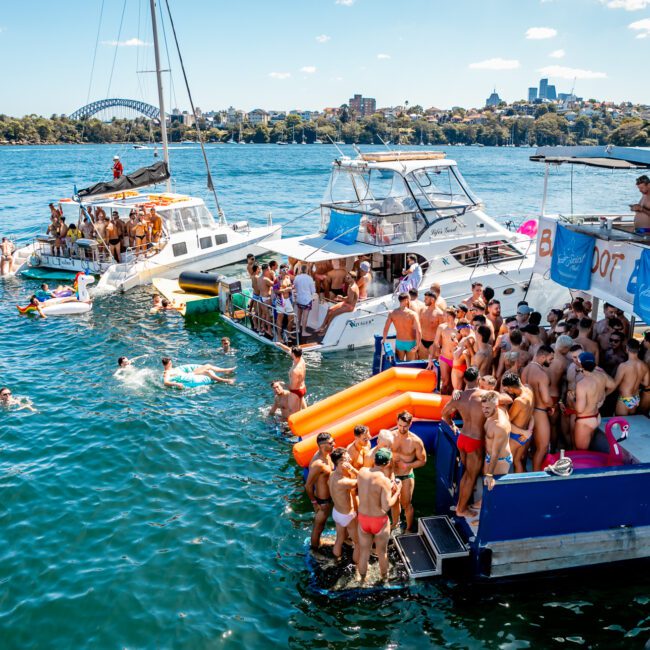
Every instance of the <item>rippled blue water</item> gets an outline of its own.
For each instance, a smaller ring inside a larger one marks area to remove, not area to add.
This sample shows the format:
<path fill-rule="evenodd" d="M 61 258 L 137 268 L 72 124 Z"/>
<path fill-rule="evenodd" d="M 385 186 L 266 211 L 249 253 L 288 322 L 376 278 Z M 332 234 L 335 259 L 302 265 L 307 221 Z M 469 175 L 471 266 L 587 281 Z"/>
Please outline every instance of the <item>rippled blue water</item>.
<path fill-rule="evenodd" d="M 38 283 L 12 278 L 0 283 L 0 330 L 5 345 L 0 360 L 0 382 L 32 400 L 38 412 L 0 412 L 0 648 L 251 648 L 288 645 L 293 648 L 422 647 L 642 647 L 650 628 L 650 601 L 645 574 L 615 575 L 592 574 L 479 588 L 442 581 L 417 585 L 400 596 L 332 602 L 309 593 L 303 550 L 312 517 L 288 443 L 263 413 L 269 404 L 269 380 L 287 375 L 288 359 L 230 330 L 214 315 L 186 322 L 174 315 L 149 315 L 150 288 L 99 298 L 90 314 L 42 321 L 18 316 L 13 306 L 26 298 Z M 214 146 L 208 150 L 227 216 L 263 222 L 270 210 L 276 222 L 296 218 L 315 204 L 324 192 L 334 147 Z M 47 216 L 46 203 L 106 176 L 113 153 L 121 154 L 128 170 L 151 161 L 151 152 L 115 146 L 0 148 L 0 232 L 25 239 L 39 231 Z M 540 206 L 543 168 L 526 160 L 530 150 L 458 148 L 451 151 L 474 190 L 486 201 L 490 214 L 523 216 L 535 213 Z M 159 358 L 166 354 L 182 361 L 210 361 L 237 366 L 237 385 L 208 387 L 180 393 L 160 388 Z M 635 200 L 634 174 L 575 171 L 574 206 L 576 211 L 599 206 L 614 210 Z M 309 358 L 308 384 L 314 401 L 369 375 L 368 353 Z M 178 190 L 206 195 L 198 150 L 172 150 L 172 165 Z M 113 378 L 117 355 L 142 356 L 136 381 L 125 383 Z M 434 485 L 431 470 L 420 471 L 415 506 L 424 514 Z M 560 209 L 569 211 L 570 174 L 560 175 L 554 200 Z M 217 351 L 220 336 L 231 335 L 237 355 L 226 358 Z M 313 216 L 292 223 L 289 234 L 307 232 L 317 224 Z"/>

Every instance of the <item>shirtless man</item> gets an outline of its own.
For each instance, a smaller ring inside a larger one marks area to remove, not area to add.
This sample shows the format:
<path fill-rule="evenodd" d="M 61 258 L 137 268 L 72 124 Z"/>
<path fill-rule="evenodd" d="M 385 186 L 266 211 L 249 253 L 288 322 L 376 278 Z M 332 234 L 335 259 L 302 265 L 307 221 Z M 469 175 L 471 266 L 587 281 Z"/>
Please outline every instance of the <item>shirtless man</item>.
<path fill-rule="evenodd" d="M 638 203 L 630 205 L 630 209 L 634 212 L 634 224 L 635 232 L 639 234 L 645 234 L 650 233 L 650 179 L 647 175 L 643 175 L 636 179 L 637 187 L 641 194 L 641 198 Z"/>
<path fill-rule="evenodd" d="M 513 459 L 514 471 L 518 473 L 525 472 L 525 463 L 534 423 L 533 413 L 534 405 L 534 398 L 532 390 L 527 386 L 522 385 L 520 377 L 516 374 L 509 372 L 503 376 L 502 383 L 503 392 L 512 398 L 513 402 L 508 413 L 511 426 L 511 450 L 513 450 Z"/>
<path fill-rule="evenodd" d="M 397 435 L 393 445 L 394 465 L 396 478 L 400 480 L 402 484 L 399 502 L 405 513 L 407 533 L 413 528 L 414 512 L 412 501 L 415 485 L 414 469 L 422 467 L 426 464 L 427 460 L 426 450 L 421 439 L 409 430 L 413 417 L 408 411 L 398 413 L 397 422 Z M 399 511 L 397 511 L 397 520 L 393 522 L 395 526 L 399 524 Z"/>
<path fill-rule="evenodd" d="M 387 548 L 390 532 L 389 517 L 385 514 L 397 501 L 400 497 L 401 485 L 397 480 L 393 483 L 385 474 L 383 468 L 392 461 L 392 453 L 387 449 L 380 449 L 375 454 L 375 466 L 371 468 L 363 467 L 357 477 L 357 489 L 359 501 L 358 522 L 359 546 L 359 557 L 357 567 L 361 580 L 365 581 L 371 549 L 374 544 L 382 579 L 387 579 L 389 567 Z"/>
<path fill-rule="evenodd" d="M 635 339 L 629 339 L 626 346 L 628 356 L 628 360 L 618 366 L 614 379 L 619 392 L 615 410 L 615 415 L 632 415 L 637 412 L 640 401 L 640 387 L 650 385 L 650 373 L 645 362 L 639 359 L 641 344 Z"/>
<path fill-rule="evenodd" d="M 342 265 L 340 260 L 336 259 L 331 261 L 332 269 L 327 272 L 329 290 L 331 299 L 336 300 L 345 296 L 345 292 L 343 286 L 347 281 L 347 272 L 344 265 Z"/>
<path fill-rule="evenodd" d="M 15 250 L 15 245 L 4 236 L 0 245 L 0 275 L 7 275 L 11 272 L 13 264 L 13 254 Z"/>
<path fill-rule="evenodd" d="M 276 380 L 270 384 L 274 394 L 274 402 L 269 412 L 269 416 L 274 416 L 279 411 L 282 420 L 287 420 L 287 419 L 291 413 L 289 407 L 289 399 L 290 393 L 284 386 L 283 382 Z"/>
<path fill-rule="evenodd" d="M 484 473 L 484 485 L 491 491 L 495 484 L 495 478 L 509 473 L 513 460 L 509 444 L 511 429 L 509 417 L 503 409 L 499 408 L 499 394 L 495 391 L 488 391 L 481 396 L 481 406 L 485 421 L 485 445 L 486 449 Z"/>
<path fill-rule="evenodd" d="M 161 360 L 164 369 L 163 378 L 163 382 L 166 387 L 171 387 L 181 389 L 186 389 L 183 379 L 195 376 L 207 376 L 214 382 L 230 384 L 234 384 L 234 379 L 226 379 L 215 373 L 231 374 L 236 368 L 222 368 L 209 364 L 196 365 L 192 367 L 191 371 L 174 370 L 172 360 L 164 356 Z"/>
<path fill-rule="evenodd" d="M 492 345 L 490 343 L 491 333 L 489 327 L 482 325 L 477 328 L 477 349 L 471 360 L 471 364 L 478 368 L 479 376 L 487 375 L 491 373 L 492 369 L 493 357 Z"/>
<path fill-rule="evenodd" d="M 322 432 L 317 435 L 316 441 L 319 449 L 314 455 L 309 463 L 308 474 L 305 485 L 305 490 L 312 504 L 315 514 L 311 538 L 311 549 L 317 552 L 320 546 L 320 539 L 332 509 L 332 501 L 329 488 L 329 478 L 333 470 L 333 464 L 330 456 L 336 446 L 333 438 L 328 432 Z"/>
<path fill-rule="evenodd" d="M 336 539 L 332 551 L 335 558 L 340 559 L 344 542 L 350 537 L 354 545 L 353 560 L 357 564 L 359 556 L 358 539 L 358 525 L 356 520 L 355 499 L 353 494 L 357 485 L 356 471 L 352 467 L 349 454 L 344 448 L 340 447 L 333 450 L 330 457 L 334 468 L 329 477 L 328 481 L 329 491 L 333 502 L 332 517 L 336 525 Z"/>
<path fill-rule="evenodd" d="M 409 306 L 409 293 L 403 292 L 398 295 L 399 307 L 390 312 L 384 327 L 382 344 L 385 344 L 386 340 L 391 324 L 393 325 L 396 333 L 396 342 L 395 346 L 397 359 L 401 361 L 405 360 L 410 361 L 415 359 L 418 347 L 421 341 L 421 332 L 419 320 L 417 315 Z"/>
<path fill-rule="evenodd" d="M 599 409 L 602 405 L 607 395 L 615 389 L 616 383 L 606 373 L 597 371 L 594 355 L 588 352 L 582 352 L 579 358 L 582 371 L 582 379 L 576 383 L 576 407 L 575 426 L 573 437 L 575 448 L 581 450 L 587 450 L 590 445 L 595 431 L 599 425 L 601 420 Z"/>
<path fill-rule="evenodd" d="M 112 218 L 106 225 L 106 236 L 109 249 L 111 255 L 118 264 L 120 261 L 120 231 L 117 223 L 118 219 L 117 213 L 113 213 Z"/>
<path fill-rule="evenodd" d="M 259 287 L 259 281 L 262 274 L 261 267 L 255 262 L 250 266 L 249 277 L 251 282 L 252 298 L 249 306 L 249 310 L 251 315 L 252 328 L 257 331 L 261 329 L 259 316 L 261 299 Z"/>
<path fill-rule="evenodd" d="M 418 350 L 420 359 L 427 359 L 432 345 L 433 345 L 438 327 L 443 322 L 443 311 L 436 306 L 436 295 L 429 290 L 424 293 L 424 308 L 419 315 L 420 326 L 421 330 L 421 338 L 420 345 Z"/>
<path fill-rule="evenodd" d="M 7 409 L 14 407 L 18 410 L 28 410 L 32 412 L 37 412 L 28 398 L 17 398 L 13 396 L 11 390 L 7 387 L 2 387 L 0 390 L 0 407 Z"/>
<path fill-rule="evenodd" d="M 464 470 L 459 486 L 459 495 L 455 514 L 460 517 L 470 517 L 477 514 L 469 508 L 469 501 L 472 495 L 476 481 L 481 471 L 483 464 L 484 433 L 483 428 L 485 420 L 481 406 L 481 397 L 485 392 L 477 387 L 478 371 L 475 367 L 470 367 L 465 372 L 464 376 L 466 388 L 460 394 L 458 399 L 450 400 L 443 409 L 441 419 L 449 425 L 458 436 L 457 445 L 460 457 Z M 457 413 L 463 421 L 462 430 L 458 429 L 453 421 L 453 416 Z"/>
<path fill-rule="evenodd" d="M 533 391 L 535 403 L 533 414 L 534 420 L 534 427 L 533 438 L 535 445 L 535 451 L 533 459 L 533 471 L 541 471 L 546 455 L 548 454 L 551 434 L 549 412 L 553 405 L 550 393 L 550 379 L 547 371 L 554 357 L 554 351 L 550 346 L 540 345 L 534 358 L 524 369 L 522 373 L 522 382 L 530 387 Z"/>
<path fill-rule="evenodd" d="M 425 303 L 419 300 L 419 295 L 417 289 L 409 289 L 408 293 L 409 297 L 409 308 L 417 314 L 420 319 L 421 313 L 426 309 Z"/>
<path fill-rule="evenodd" d="M 522 369 L 529 363 L 531 357 L 528 351 L 523 348 L 523 336 L 518 329 L 513 329 L 507 337 L 511 348 L 507 351 L 502 351 L 500 355 L 499 362 L 496 373 L 497 380 L 501 378 L 505 372 L 509 371 L 521 374 Z"/>
<path fill-rule="evenodd" d="M 543 343 L 540 336 L 540 330 L 539 326 L 530 323 L 520 328 L 520 331 L 524 336 L 527 343 L 527 348 L 531 356 L 534 358 L 536 351 Z"/>
<path fill-rule="evenodd" d="M 330 261 L 321 261 L 313 264 L 312 269 L 312 276 L 315 282 L 317 292 L 324 297 L 328 297 L 329 291 L 329 279 L 327 274 L 332 267 Z"/>
<path fill-rule="evenodd" d="M 471 287 L 472 293 L 462 301 L 462 304 L 465 304 L 469 309 L 474 302 L 479 302 L 483 303 L 483 299 L 482 295 L 483 289 L 483 284 L 477 281 L 473 281 Z"/>
<path fill-rule="evenodd" d="M 471 364 L 471 358 L 475 349 L 476 340 L 472 334 L 471 326 L 464 319 L 460 319 L 457 324 L 456 328 L 460 339 L 452 354 L 453 362 L 451 376 L 451 382 L 454 390 L 461 390 L 463 386 L 463 375 L 465 371 Z"/>
<path fill-rule="evenodd" d="M 553 360 L 548 368 L 547 373 L 549 380 L 549 393 L 552 403 L 552 409 L 549 413 L 549 419 L 551 426 L 551 449 L 555 450 L 557 443 L 559 423 L 561 412 L 558 406 L 565 389 L 565 385 L 566 372 L 570 362 L 569 353 L 570 349 L 574 343 L 574 339 L 567 335 L 562 335 L 557 338 L 554 349 L 555 350 Z"/>
<path fill-rule="evenodd" d="M 273 273 L 268 264 L 262 264 L 262 273 L 257 282 L 257 287 L 261 303 L 258 305 L 260 314 L 260 321 L 259 325 L 260 331 L 265 333 L 270 336 L 273 336 L 273 323 L 271 301 L 272 303 L 272 290 L 274 282 Z"/>
<path fill-rule="evenodd" d="M 447 310 L 447 304 L 446 300 L 442 296 L 441 289 L 441 285 L 436 282 L 431 284 L 430 290 L 436 295 L 436 305 L 443 313 L 446 308 Z"/>
<path fill-rule="evenodd" d="M 578 326 L 578 336 L 573 341 L 573 343 L 581 345 L 585 351 L 591 352 L 594 356 L 598 364 L 599 360 L 600 350 L 598 343 L 591 339 L 590 336 L 593 324 L 592 318 L 584 317 L 580 319 Z"/>
<path fill-rule="evenodd" d="M 288 388 L 290 393 L 289 400 L 289 407 L 290 415 L 308 407 L 305 398 L 307 391 L 305 380 L 306 378 L 306 365 L 302 355 L 302 348 L 295 346 L 291 350 L 290 354 L 292 361 L 292 365 L 289 371 L 289 379 Z"/>
<path fill-rule="evenodd" d="M 582 371 L 579 360 L 580 354 L 586 350 L 579 344 L 574 344 L 569 351 L 570 362 L 567 368 L 566 377 L 566 393 L 565 401 L 558 404 L 562 413 L 561 426 L 561 433 L 563 437 L 563 441 L 569 448 L 573 448 L 572 436 L 575 425 L 575 402 L 576 386 L 578 381 L 583 378 Z"/>
<path fill-rule="evenodd" d="M 377 451 L 383 448 L 390 450 L 392 454 L 392 449 L 395 439 L 395 432 L 387 429 L 383 429 L 378 432 L 375 447 L 371 449 L 369 453 L 365 455 L 364 462 L 364 467 L 374 467 L 374 458 Z M 392 461 L 387 467 L 387 471 L 393 472 Z"/>
<path fill-rule="evenodd" d="M 496 299 L 493 299 L 488 302 L 486 311 L 486 315 L 487 319 L 491 322 L 493 330 L 496 335 L 500 330 L 503 323 L 503 319 L 501 316 L 501 305 L 500 301 Z"/>
<path fill-rule="evenodd" d="M 427 369 L 431 371 L 434 367 L 433 363 L 434 357 L 434 353 L 438 355 L 440 371 L 441 389 L 441 394 L 451 394 L 452 388 L 451 377 L 453 362 L 453 354 L 457 344 L 456 315 L 456 310 L 452 308 L 446 308 L 444 314 L 445 322 L 438 326 L 434 340 L 434 344 L 429 348 L 428 363 Z"/>
<path fill-rule="evenodd" d="M 325 319 L 318 333 L 319 335 L 323 336 L 333 319 L 340 315 L 354 311 L 359 299 L 359 290 L 356 281 L 356 274 L 352 271 L 345 276 L 345 280 L 347 285 L 347 293 L 344 299 L 337 298 L 341 301 L 330 307 L 328 311 Z"/>
<path fill-rule="evenodd" d="M 364 425 L 356 425 L 353 430 L 354 436 L 354 441 L 348 445 L 347 452 L 350 458 L 349 460 L 352 466 L 357 470 L 364 466 L 366 457 L 369 455 L 371 449 L 370 440 L 370 431 L 368 427 Z"/>
<path fill-rule="evenodd" d="M 624 335 L 622 331 L 613 331 L 609 338 L 609 346 L 604 355 L 601 365 L 604 370 L 613 378 L 619 365 L 627 361 L 627 354 L 624 347 Z"/>
<path fill-rule="evenodd" d="M 372 274 L 370 262 L 364 260 L 360 262 L 358 271 L 357 284 L 359 288 L 359 300 L 365 300 L 368 298 L 368 291 L 370 288 L 372 281 Z"/>

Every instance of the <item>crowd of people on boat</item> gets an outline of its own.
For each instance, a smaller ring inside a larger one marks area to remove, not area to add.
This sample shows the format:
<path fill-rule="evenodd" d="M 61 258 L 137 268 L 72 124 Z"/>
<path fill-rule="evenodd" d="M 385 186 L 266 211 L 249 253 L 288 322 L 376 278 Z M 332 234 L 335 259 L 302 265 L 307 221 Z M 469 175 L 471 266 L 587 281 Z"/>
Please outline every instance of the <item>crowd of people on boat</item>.
<path fill-rule="evenodd" d="M 109 216 L 102 206 L 86 205 L 80 211 L 78 222 L 68 224 L 61 205 L 56 206 L 50 202 L 50 222 L 45 233 L 50 237 L 51 254 L 55 256 L 84 256 L 86 248 L 81 249 L 81 243 L 96 242 L 100 252 L 112 258 L 119 263 L 127 250 L 131 250 L 135 256 L 142 256 L 154 251 L 158 250 L 163 232 L 163 223 L 154 206 L 141 205 L 130 210 L 128 220 L 123 220 L 117 211 L 113 210 Z"/>

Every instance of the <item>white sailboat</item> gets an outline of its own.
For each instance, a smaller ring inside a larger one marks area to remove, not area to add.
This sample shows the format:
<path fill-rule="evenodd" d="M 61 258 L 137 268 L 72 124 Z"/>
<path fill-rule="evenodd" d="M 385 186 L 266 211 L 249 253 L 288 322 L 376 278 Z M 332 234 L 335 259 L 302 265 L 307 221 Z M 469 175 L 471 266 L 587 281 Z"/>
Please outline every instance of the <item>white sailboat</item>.
<path fill-rule="evenodd" d="M 266 226 L 254 227 L 244 220 L 229 224 L 220 208 L 208 168 L 208 187 L 213 191 L 218 210 L 218 220 L 214 218 L 202 199 L 171 191 L 168 145 L 155 0 L 150 1 L 163 153 L 163 160 L 114 181 L 99 183 L 77 193 L 74 198 L 63 199 L 60 204 L 68 224 L 89 219 L 94 222 L 99 208 L 109 217 L 115 214 L 126 224 L 132 211 L 149 213 L 152 208 L 161 220 L 159 236 L 151 241 L 144 235 L 120 253 L 120 260 L 116 261 L 109 253 L 108 243 L 99 236 L 95 239 L 80 239 L 63 254 L 54 255 L 54 238 L 48 235 L 36 237 L 32 243 L 19 249 L 16 254 L 19 271 L 29 268 L 69 271 L 87 271 L 100 277 L 97 289 L 114 290 L 127 290 L 139 285 L 150 283 L 153 277 L 177 277 L 181 270 L 205 271 L 228 265 L 244 259 L 247 253 L 259 254 L 264 250 L 258 246 L 263 239 L 281 237 L 281 226 L 273 226 L 269 219 Z M 138 191 L 162 182 L 166 184 L 165 192 Z M 146 228 L 152 230 L 152 223 L 145 223 Z M 199 130 L 199 140 L 203 150 L 202 137 Z"/>

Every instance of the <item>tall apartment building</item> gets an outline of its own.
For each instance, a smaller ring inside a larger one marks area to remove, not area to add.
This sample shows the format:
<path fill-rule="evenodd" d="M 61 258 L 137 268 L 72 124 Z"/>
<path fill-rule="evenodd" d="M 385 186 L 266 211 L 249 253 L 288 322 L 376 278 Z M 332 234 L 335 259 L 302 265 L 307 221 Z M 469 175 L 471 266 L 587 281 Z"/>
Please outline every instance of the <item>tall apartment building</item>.
<path fill-rule="evenodd" d="M 350 110 L 354 112 L 359 117 L 365 117 L 374 114 L 376 110 L 376 100 L 373 98 L 365 98 L 359 94 L 355 94 L 349 101 L 348 103 Z"/>

